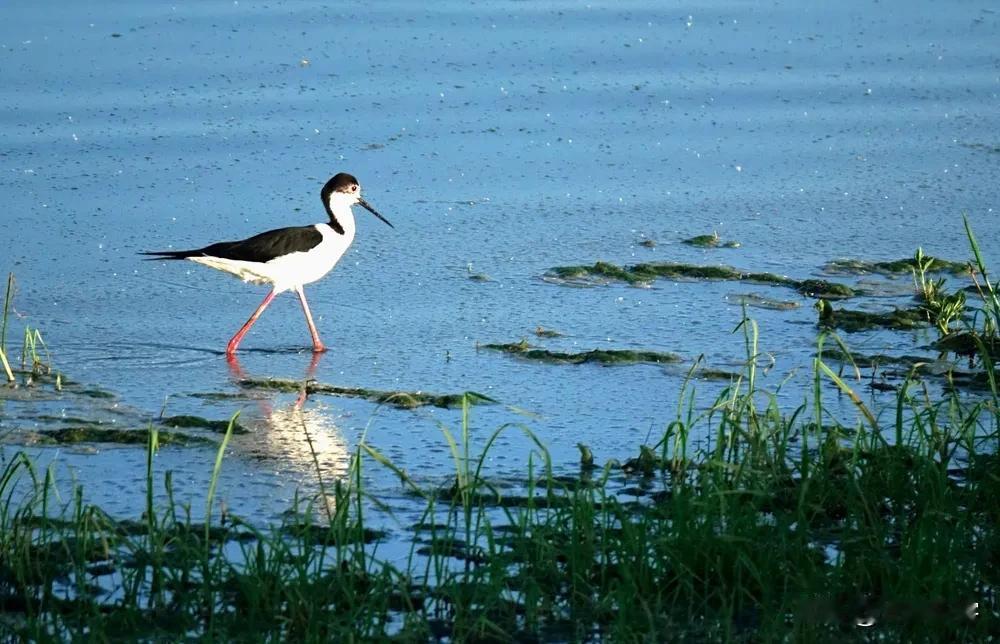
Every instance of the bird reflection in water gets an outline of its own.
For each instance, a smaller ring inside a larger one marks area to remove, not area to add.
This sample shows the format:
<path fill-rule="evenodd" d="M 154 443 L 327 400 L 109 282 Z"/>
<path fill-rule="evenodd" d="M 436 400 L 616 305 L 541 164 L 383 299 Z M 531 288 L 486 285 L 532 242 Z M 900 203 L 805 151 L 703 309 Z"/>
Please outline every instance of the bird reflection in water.
<path fill-rule="evenodd" d="M 313 377 L 323 353 L 311 353 L 299 395 L 295 401 L 279 402 L 279 394 L 256 398 L 257 413 L 244 413 L 239 420 L 253 435 L 253 440 L 243 442 L 247 452 L 263 460 L 279 461 L 284 471 L 290 466 L 301 475 L 299 481 L 303 487 L 324 487 L 332 491 L 334 481 L 347 475 L 350 463 L 351 453 L 342 432 L 335 422 L 333 411 L 324 405 L 312 404 L 306 407 L 307 393 L 306 385 Z M 227 360 L 231 376 L 237 384 L 248 378 L 237 357 L 229 354 Z M 315 479 L 318 472 L 321 482 Z M 334 500 L 328 497 L 328 503 Z"/>

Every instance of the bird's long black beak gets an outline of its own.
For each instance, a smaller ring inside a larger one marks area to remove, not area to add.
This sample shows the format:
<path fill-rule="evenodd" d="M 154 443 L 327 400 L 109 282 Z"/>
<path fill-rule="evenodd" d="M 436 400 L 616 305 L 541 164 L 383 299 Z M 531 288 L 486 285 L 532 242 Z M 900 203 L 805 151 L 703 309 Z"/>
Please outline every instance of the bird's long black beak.
<path fill-rule="evenodd" d="M 384 217 L 380 214 L 369 204 L 363 199 L 359 198 L 358 202 L 362 207 L 366 209 L 382 221 L 394 229 L 394 226 Z"/>

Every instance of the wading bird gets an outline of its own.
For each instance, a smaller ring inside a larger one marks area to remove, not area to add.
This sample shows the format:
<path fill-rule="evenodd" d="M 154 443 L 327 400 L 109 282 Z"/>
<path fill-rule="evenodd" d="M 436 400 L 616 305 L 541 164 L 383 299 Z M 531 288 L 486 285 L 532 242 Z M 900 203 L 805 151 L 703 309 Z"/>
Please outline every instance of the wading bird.
<path fill-rule="evenodd" d="M 293 289 L 299 297 L 312 339 L 314 352 L 326 351 L 317 331 L 303 289 L 303 285 L 319 280 L 336 265 L 353 241 L 356 228 L 351 206 L 359 204 L 392 228 L 391 223 L 362 198 L 358 180 L 350 174 L 340 173 L 331 178 L 321 190 L 321 198 L 330 220 L 326 223 L 272 230 L 240 241 L 220 242 L 195 250 L 142 252 L 156 259 L 188 260 L 230 273 L 248 282 L 272 284 L 272 289 L 243 326 L 228 342 L 226 355 L 233 355 L 244 337 L 277 294 Z"/>

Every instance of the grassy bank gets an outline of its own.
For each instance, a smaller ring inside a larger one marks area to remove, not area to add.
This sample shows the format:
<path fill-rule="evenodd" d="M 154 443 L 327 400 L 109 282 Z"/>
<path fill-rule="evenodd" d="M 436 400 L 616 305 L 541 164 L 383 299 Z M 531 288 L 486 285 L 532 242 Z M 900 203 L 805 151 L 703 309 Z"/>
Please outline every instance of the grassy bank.
<path fill-rule="evenodd" d="M 705 411 L 689 396 L 659 440 L 626 463 L 596 466 L 585 448 L 578 475 L 553 475 L 542 444 L 518 494 L 502 493 L 480 474 L 492 442 L 506 427 L 487 437 L 471 435 L 467 400 L 459 429 L 443 433 L 455 459 L 455 479 L 438 489 L 424 489 L 398 470 L 405 489 L 425 509 L 423 519 L 400 537 L 412 544 L 406 563 L 389 563 L 378 556 L 384 534 L 369 527 L 375 506 L 361 485 L 363 467 L 395 467 L 366 441 L 358 445 L 350 475 L 292 510 L 284 525 L 263 528 L 242 522 L 237 509 L 220 517 L 213 505 L 214 481 L 202 508 L 152 503 L 154 486 L 171 487 L 170 475 L 156 474 L 157 431 L 148 432 L 147 509 L 139 521 L 117 521 L 76 494 L 67 503 L 56 500 L 52 472 L 39 471 L 23 453 L 7 454 L 0 482 L 0 628 L 10 637 L 40 640 L 210 637 L 214 639 L 343 641 L 374 638 L 421 641 L 444 636 L 462 641 L 638 639 L 761 641 L 792 635 L 799 641 L 865 640 L 874 632 L 894 640 L 980 639 L 995 628 L 1000 544 L 997 390 L 980 403 L 953 396 L 934 403 L 912 382 L 898 390 L 895 415 L 877 419 L 819 357 L 814 364 L 816 400 L 786 415 L 771 395 L 757 389 L 755 363 Z M 859 422 L 840 422 L 823 406 L 829 395 L 853 398 Z M 756 355 L 756 330 L 749 320 L 744 325 L 749 355 Z M 696 448 L 687 438 L 694 434 L 712 438 Z M 223 467 L 224 438 L 215 467 Z"/>

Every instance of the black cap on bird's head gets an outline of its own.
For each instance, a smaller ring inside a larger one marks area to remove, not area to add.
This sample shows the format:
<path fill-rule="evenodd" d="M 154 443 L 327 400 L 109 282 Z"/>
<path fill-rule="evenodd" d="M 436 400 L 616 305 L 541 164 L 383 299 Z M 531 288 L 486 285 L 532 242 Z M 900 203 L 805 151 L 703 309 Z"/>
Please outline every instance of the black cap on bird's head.
<path fill-rule="evenodd" d="M 360 196 L 360 185 L 358 181 L 353 175 L 346 173 L 338 173 L 328 180 L 321 191 L 321 196 L 324 206 L 329 212 L 331 207 L 331 198 L 340 199 L 346 199 L 349 205 L 357 204 L 362 206 L 389 226 L 394 227 L 391 223 L 380 214 Z"/>

